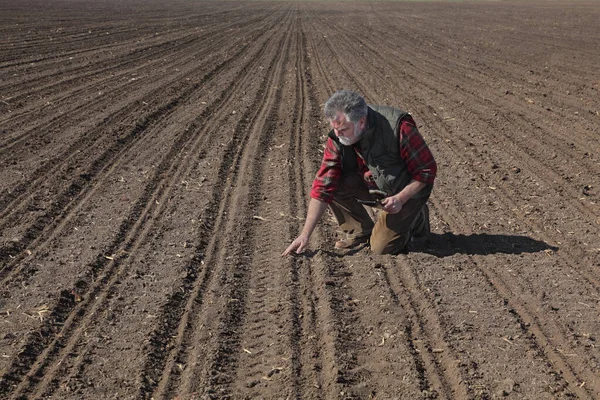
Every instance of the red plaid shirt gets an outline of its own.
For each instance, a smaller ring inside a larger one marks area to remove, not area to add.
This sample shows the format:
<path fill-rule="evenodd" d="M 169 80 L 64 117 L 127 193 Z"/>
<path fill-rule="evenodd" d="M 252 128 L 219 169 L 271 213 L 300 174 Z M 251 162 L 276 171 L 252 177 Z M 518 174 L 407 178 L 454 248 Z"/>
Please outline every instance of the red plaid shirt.
<path fill-rule="evenodd" d="M 400 153 L 413 179 L 428 184 L 433 183 L 437 172 L 437 165 L 432 154 L 418 130 L 413 119 L 409 116 L 400 121 L 399 138 Z M 333 140 L 328 138 L 324 152 L 322 163 L 313 183 L 311 193 L 312 198 L 328 203 L 332 203 L 342 172 L 342 163 L 340 154 Z M 369 189 L 377 189 L 375 182 L 371 179 L 372 175 L 360 153 L 360 149 L 354 146 L 357 157 L 358 169 Z"/>

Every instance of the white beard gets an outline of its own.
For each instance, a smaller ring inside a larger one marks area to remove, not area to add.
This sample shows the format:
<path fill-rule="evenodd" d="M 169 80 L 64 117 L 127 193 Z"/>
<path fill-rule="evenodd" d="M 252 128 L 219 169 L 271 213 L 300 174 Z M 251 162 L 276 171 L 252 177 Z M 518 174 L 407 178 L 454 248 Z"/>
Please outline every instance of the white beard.
<path fill-rule="evenodd" d="M 339 140 L 342 145 L 349 146 L 357 142 L 355 141 L 353 141 L 345 137 L 338 137 Z"/>
<path fill-rule="evenodd" d="M 362 132 L 358 132 L 358 127 L 356 123 L 354 130 L 352 138 L 342 137 L 338 137 L 339 140 L 342 145 L 349 146 L 354 144 L 358 142 L 366 130 L 360 131 Z"/>

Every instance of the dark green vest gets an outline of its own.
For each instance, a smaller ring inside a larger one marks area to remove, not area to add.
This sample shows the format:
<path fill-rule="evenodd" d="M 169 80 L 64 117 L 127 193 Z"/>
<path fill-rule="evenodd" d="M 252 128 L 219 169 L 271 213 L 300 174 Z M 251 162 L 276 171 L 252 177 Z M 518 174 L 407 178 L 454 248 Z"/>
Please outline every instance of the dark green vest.
<path fill-rule="evenodd" d="M 390 195 L 400 192 L 412 179 L 405 162 L 400 155 L 398 127 L 400 120 L 410 115 L 406 112 L 395 108 L 384 106 L 369 106 L 368 115 L 368 129 L 361 138 L 359 142 L 362 156 L 367 166 L 372 173 L 375 182 L 378 188 Z M 357 167 L 356 155 L 352 146 L 343 146 L 332 130 L 329 134 L 336 144 L 342 156 L 342 166 L 344 174 L 355 171 Z M 433 185 L 429 184 L 413 197 L 420 198 L 428 196 L 431 192 Z"/>

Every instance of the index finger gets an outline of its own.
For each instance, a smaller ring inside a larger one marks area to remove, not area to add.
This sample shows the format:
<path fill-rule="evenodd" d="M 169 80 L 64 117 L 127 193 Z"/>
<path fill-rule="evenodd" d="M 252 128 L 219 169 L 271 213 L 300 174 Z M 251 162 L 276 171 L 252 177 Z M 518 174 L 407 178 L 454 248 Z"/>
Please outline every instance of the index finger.
<path fill-rule="evenodd" d="M 293 250 L 295 243 L 291 243 L 281 255 L 281 257 L 287 256 Z"/>

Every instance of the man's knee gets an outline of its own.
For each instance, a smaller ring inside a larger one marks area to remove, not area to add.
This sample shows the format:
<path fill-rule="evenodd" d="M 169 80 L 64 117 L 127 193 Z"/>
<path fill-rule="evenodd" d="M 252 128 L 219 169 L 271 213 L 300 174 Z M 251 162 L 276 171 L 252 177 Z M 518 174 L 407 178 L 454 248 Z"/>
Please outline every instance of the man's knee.
<path fill-rule="evenodd" d="M 403 249 L 399 245 L 392 242 L 377 240 L 371 237 L 370 244 L 371 250 L 374 254 L 379 255 L 392 254 L 396 254 L 400 253 Z"/>
<path fill-rule="evenodd" d="M 371 249 L 373 253 L 373 254 L 377 255 L 392 254 L 388 252 L 387 252 L 385 247 L 377 246 L 379 247 L 373 247 L 372 245 Z"/>

